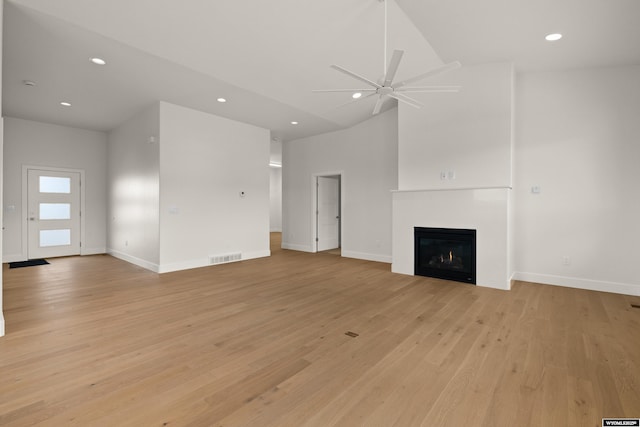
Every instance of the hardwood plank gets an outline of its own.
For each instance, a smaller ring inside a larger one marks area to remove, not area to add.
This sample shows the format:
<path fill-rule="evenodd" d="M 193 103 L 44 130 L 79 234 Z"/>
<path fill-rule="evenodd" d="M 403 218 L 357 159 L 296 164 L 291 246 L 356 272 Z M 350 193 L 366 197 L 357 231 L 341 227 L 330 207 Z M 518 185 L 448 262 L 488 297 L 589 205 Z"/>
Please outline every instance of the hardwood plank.
<path fill-rule="evenodd" d="M 272 234 L 272 257 L 159 275 L 105 255 L 51 259 L 49 265 L 17 269 L 3 268 L 6 335 L 0 342 L 0 425 L 144 426 L 148 425 L 267 426 L 346 426 L 533 425 L 598 426 L 602 417 L 638 417 L 640 405 L 640 309 L 632 308 L 640 298 L 515 281 L 510 292 L 433 279 L 393 274 L 387 264 L 343 258 L 331 253 L 312 254 L 279 249 L 279 234 Z"/>

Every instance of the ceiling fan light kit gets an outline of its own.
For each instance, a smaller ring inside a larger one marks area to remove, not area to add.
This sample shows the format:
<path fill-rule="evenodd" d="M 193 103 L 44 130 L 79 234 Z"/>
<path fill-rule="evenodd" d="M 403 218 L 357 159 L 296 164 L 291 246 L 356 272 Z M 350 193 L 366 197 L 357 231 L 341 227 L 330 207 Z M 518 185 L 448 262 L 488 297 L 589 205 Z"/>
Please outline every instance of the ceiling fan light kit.
<path fill-rule="evenodd" d="M 416 108 L 420 108 L 425 104 L 405 94 L 408 93 L 432 93 L 455 92 L 460 91 L 460 86 L 406 86 L 408 85 L 458 68 L 462 65 L 457 61 L 449 63 L 416 76 L 399 82 L 394 82 L 404 51 L 395 49 L 387 66 L 387 0 L 376 0 L 384 3 L 384 60 L 385 72 L 379 83 L 362 76 L 338 65 L 331 65 L 332 68 L 361 82 L 367 84 L 370 88 L 346 89 L 335 89 L 313 90 L 313 92 L 351 92 L 355 101 L 365 99 L 375 95 L 379 95 L 371 115 L 379 114 L 386 99 L 392 98 Z M 370 93 L 366 96 L 355 97 L 355 93 Z"/>

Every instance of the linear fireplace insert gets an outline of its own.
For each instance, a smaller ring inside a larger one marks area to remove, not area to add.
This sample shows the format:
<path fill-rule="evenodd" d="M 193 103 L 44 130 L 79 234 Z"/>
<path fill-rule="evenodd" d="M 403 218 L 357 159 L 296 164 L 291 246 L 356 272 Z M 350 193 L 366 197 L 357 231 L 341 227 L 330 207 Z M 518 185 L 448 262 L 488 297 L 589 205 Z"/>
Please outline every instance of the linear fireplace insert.
<path fill-rule="evenodd" d="M 439 278 L 467 283 L 476 284 L 476 230 L 466 229 L 433 228 L 419 227 L 414 227 L 414 259 L 415 267 L 414 274 L 423 276 Z"/>

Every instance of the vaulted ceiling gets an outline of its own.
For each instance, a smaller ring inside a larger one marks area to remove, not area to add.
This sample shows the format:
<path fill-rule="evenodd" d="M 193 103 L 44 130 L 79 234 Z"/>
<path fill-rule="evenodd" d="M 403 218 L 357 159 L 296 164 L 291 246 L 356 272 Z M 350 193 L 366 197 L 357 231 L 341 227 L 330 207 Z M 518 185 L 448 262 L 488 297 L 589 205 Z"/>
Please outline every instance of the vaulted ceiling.
<path fill-rule="evenodd" d="M 241 2 L 230 0 L 5 0 L 4 13 L 3 82 L 3 113 L 8 116 L 104 131 L 108 131 L 155 101 L 162 100 L 270 129 L 274 138 L 289 140 L 348 127 L 371 116 L 374 98 L 353 102 L 349 93 L 311 93 L 312 89 L 363 87 L 356 81 L 329 68 L 335 63 L 376 81 L 384 70 L 384 3 L 379 0 L 326 0 L 315 2 L 288 0 Z M 519 70 L 548 70 L 640 64 L 640 3 L 636 0 L 488 0 L 482 1 L 388 0 L 388 52 L 396 48 L 406 51 L 397 77 L 410 77 L 455 59 L 464 65 L 511 60 Z M 565 38 L 551 44 L 543 39 L 550 32 L 562 32 Z M 97 56 L 107 60 L 105 67 L 92 64 L 88 59 Z M 72 107 L 61 107 L 60 101 L 69 101 Z M 35 86 L 24 85 L 23 80 L 35 81 Z M 226 104 L 215 101 L 219 97 L 227 98 Z"/>

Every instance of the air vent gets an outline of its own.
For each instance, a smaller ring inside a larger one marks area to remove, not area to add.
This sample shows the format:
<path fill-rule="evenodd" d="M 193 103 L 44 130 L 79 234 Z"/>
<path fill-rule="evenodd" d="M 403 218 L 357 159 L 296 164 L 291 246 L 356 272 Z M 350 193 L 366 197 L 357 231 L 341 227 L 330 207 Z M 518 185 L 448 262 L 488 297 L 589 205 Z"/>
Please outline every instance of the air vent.
<path fill-rule="evenodd" d="M 210 265 L 222 264 L 232 262 L 239 261 L 243 259 L 241 253 L 227 253 L 229 254 L 209 255 L 209 261 Z"/>

